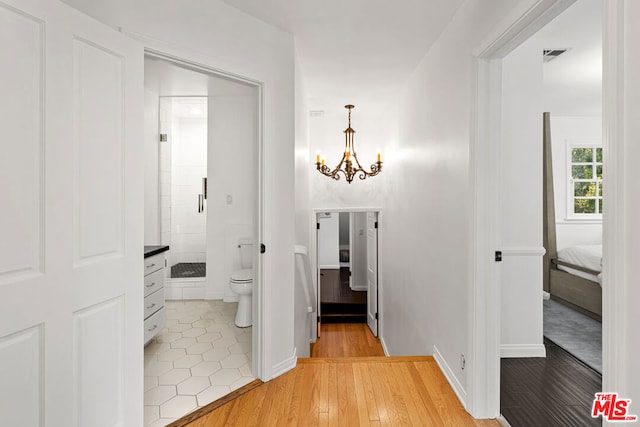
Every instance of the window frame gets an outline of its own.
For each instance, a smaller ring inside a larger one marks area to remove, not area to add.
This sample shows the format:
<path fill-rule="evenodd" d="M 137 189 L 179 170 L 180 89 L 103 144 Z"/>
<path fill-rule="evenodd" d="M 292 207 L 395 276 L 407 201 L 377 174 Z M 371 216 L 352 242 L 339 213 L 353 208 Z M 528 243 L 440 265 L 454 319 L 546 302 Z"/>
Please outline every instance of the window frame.
<path fill-rule="evenodd" d="M 574 202 L 575 198 L 574 193 L 574 179 L 572 173 L 574 164 L 572 160 L 572 149 L 577 148 L 602 149 L 602 144 L 600 140 L 566 140 L 566 219 L 570 221 L 575 221 L 598 222 L 602 221 L 602 212 L 594 213 L 578 213 L 574 212 Z M 602 194 L 602 183 L 604 180 L 604 169 L 603 171 L 603 178 L 601 181 L 594 178 L 580 181 L 585 182 L 600 181 L 600 187 L 599 196 L 595 196 L 596 206 L 596 210 L 600 211 L 598 201 L 603 198 Z M 594 177 L 595 175 L 595 167 L 603 165 L 603 161 L 598 163 L 595 150 L 593 159 L 590 163 L 594 169 Z"/>

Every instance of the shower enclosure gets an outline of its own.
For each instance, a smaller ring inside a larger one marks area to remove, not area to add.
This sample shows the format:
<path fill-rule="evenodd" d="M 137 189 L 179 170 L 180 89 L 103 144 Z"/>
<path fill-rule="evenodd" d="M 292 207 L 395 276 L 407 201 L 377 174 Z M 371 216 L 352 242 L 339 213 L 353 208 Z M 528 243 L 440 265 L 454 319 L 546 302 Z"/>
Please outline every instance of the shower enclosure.
<path fill-rule="evenodd" d="M 161 235 L 162 243 L 170 245 L 170 252 L 168 256 L 167 280 L 186 283 L 206 281 L 206 238 L 207 170 L 207 97 L 161 97 L 160 102 L 160 171 Z"/>

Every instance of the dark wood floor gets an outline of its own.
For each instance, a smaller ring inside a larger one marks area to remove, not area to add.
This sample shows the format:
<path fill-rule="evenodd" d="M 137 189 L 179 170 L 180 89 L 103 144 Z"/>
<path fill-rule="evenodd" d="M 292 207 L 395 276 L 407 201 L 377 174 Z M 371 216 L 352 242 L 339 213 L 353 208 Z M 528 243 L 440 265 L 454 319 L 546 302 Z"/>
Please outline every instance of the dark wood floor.
<path fill-rule="evenodd" d="M 372 333 L 366 323 L 361 323 L 357 324 L 321 324 L 320 336 L 316 343 L 311 344 L 311 357 L 360 357 L 385 356 L 384 351 L 380 342 Z"/>
<path fill-rule="evenodd" d="M 594 394 L 602 389 L 602 376 L 550 341 L 545 339 L 547 358 L 509 358 L 501 360 L 501 413 L 513 427 L 566 426 L 601 426 L 601 418 L 593 419 L 590 415 Z"/>
<path fill-rule="evenodd" d="M 349 268 L 340 268 L 342 269 L 321 270 L 321 303 L 351 303 L 366 304 L 367 292 L 357 291 L 352 291 L 349 286 Z"/>
<path fill-rule="evenodd" d="M 321 284 L 320 288 L 321 304 L 321 323 L 366 323 L 366 315 L 367 293 L 360 291 L 352 291 L 349 286 L 349 268 L 340 268 L 342 269 L 321 270 Z"/>

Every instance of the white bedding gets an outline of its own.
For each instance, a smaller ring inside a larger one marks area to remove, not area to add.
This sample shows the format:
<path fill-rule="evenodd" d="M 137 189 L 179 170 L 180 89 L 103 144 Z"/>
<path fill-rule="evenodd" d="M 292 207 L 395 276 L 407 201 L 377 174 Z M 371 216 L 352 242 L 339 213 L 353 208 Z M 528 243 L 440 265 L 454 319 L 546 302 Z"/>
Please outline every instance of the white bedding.
<path fill-rule="evenodd" d="M 580 246 L 574 246 L 561 249 L 558 252 L 558 260 L 588 268 L 593 270 L 600 271 L 602 270 L 602 245 L 582 245 Z M 569 273 L 601 284 L 601 274 L 595 275 L 559 265 L 558 268 Z"/>

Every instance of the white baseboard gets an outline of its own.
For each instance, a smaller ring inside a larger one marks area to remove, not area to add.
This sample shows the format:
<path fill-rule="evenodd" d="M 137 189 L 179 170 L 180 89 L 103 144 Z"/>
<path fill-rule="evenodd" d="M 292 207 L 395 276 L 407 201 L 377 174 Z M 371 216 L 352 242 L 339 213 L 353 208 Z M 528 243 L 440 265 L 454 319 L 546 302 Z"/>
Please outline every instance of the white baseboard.
<path fill-rule="evenodd" d="M 434 354 L 434 358 L 440 369 L 443 373 L 449 383 L 463 406 L 466 408 L 466 391 L 462 386 L 458 379 L 449 366 L 435 345 L 434 344 L 433 350 Z"/>
<path fill-rule="evenodd" d="M 390 355 L 390 353 L 385 342 L 383 337 L 379 337 L 380 342 L 382 346 L 385 356 L 389 357 Z"/>
<path fill-rule="evenodd" d="M 521 358 L 542 357 L 546 357 L 546 350 L 544 344 L 504 344 L 500 346 L 500 358 Z"/>
<path fill-rule="evenodd" d="M 297 361 L 297 350 L 298 349 L 294 348 L 293 355 L 289 358 L 273 366 L 272 371 L 272 378 L 275 378 L 291 370 L 296 367 Z"/>
<path fill-rule="evenodd" d="M 238 296 L 234 294 L 235 295 L 224 295 L 222 299 L 224 303 L 225 302 L 238 302 L 239 299 Z"/>
<path fill-rule="evenodd" d="M 334 265 L 321 265 L 320 264 L 319 269 L 325 269 L 329 270 L 330 269 L 334 269 L 339 270 L 340 268 L 340 264 L 336 264 Z"/>
<path fill-rule="evenodd" d="M 365 286 L 355 286 L 351 287 L 352 292 L 353 291 L 357 291 L 359 292 L 363 291 L 367 291 L 368 290 L 367 285 L 363 285 Z"/>

